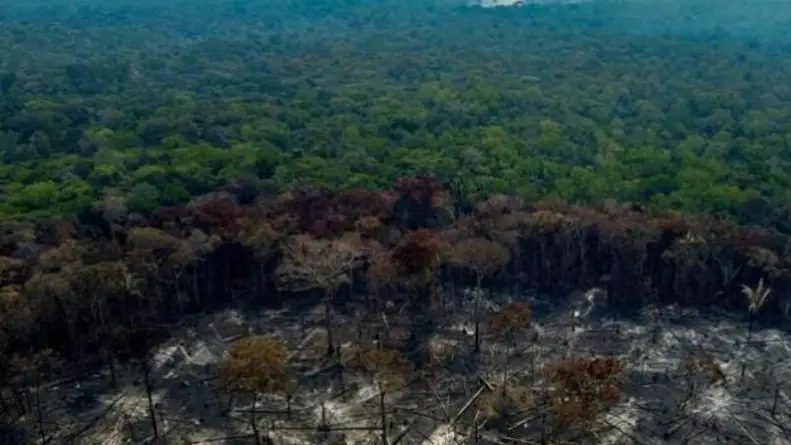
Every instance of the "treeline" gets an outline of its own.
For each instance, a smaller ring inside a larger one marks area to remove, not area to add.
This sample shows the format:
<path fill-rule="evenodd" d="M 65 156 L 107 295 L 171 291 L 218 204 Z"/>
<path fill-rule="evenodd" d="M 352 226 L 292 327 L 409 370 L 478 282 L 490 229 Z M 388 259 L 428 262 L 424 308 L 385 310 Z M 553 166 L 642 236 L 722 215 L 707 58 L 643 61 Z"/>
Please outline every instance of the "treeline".
<path fill-rule="evenodd" d="M 144 357 L 168 321 L 189 314 L 233 305 L 247 309 L 321 295 L 330 315 L 336 302 L 363 304 L 374 311 L 387 299 L 413 311 L 413 341 L 420 341 L 432 322 L 430 314 L 465 287 L 474 286 L 515 293 L 530 290 L 555 296 L 599 285 L 606 291 L 612 307 L 632 307 L 649 302 L 695 304 L 747 309 L 746 288 L 772 289 L 764 310 L 786 310 L 791 276 L 787 269 L 789 237 L 771 229 L 741 226 L 707 215 L 686 217 L 676 213 L 653 214 L 635 206 L 611 204 L 599 207 L 573 206 L 558 200 L 530 203 L 498 194 L 473 205 L 433 177 L 400 178 L 388 192 L 295 190 L 272 198 L 228 191 L 205 196 L 183 206 L 163 207 L 147 217 L 129 213 L 122 200 L 107 200 L 77 220 L 54 220 L 33 225 L 4 223 L 0 243 L 0 321 L 0 344 L 4 359 L 1 372 L 6 386 L 11 384 L 22 360 L 48 350 L 73 363 L 103 363 L 112 369 L 117 361 Z M 328 354 L 336 346 L 329 335 Z M 333 324 L 328 314 L 328 332 Z"/>

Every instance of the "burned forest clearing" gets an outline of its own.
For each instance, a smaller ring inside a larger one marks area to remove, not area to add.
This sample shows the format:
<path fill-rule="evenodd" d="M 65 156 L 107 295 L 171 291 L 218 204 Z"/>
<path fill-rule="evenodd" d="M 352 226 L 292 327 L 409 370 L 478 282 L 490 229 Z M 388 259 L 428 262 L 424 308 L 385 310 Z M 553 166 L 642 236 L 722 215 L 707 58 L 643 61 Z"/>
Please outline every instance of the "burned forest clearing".
<path fill-rule="evenodd" d="M 3 241 L 0 339 L 9 359 L 1 365 L 2 436 L 11 443 L 86 445 L 145 444 L 355 445 L 588 444 L 786 444 L 791 405 L 785 384 L 791 358 L 791 338 L 786 332 L 789 285 L 787 238 L 782 233 L 703 215 L 657 214 L 619 203 L 592 209 L 551 200 L 534 204 L 497 194 L 466 211 L 459 210 L 441 182 L 429 176 L 396 181 L 395 192 L 299 190 L 240 206 L 229 192 L 208 195 L 184 207 L 163 208 L 148 220 L 112 219 L 102 211 L 93 220 L 7 225 Z"/>
<path fill-rule="evenodd" d="M 360 366 L 368 350 L 402 352 L 412 325 L 407 316 L 396 312 L 372 314 L 351 306 L 337 308 L 333 334 L 339 347 L 328 357 L 323 305 L 265 311 L 259 314 L 228 310 L 198 318 L 152 351 L 150 384 L 159 440 L 168 444 L 256 444 L 250 418 L 254 417 L 260 443 L 283 445 L 336 444 L 359 445 L 380 443 L 422 445 L 580 443 L 589 444 L 788 444 L 791 406 L 787 384 L 791 370 L 791 335 L 775 329 L 757 329 L 750 333 L 743 318 L 670 306 L 644 308 L 640 313 L 624 315 L 596 306 L 597 301 L 580 294 L 562 302 L 533 297 L 515 301 L 510 296 L 493 294 L 480 298 L 478 313 L 483 320 L 480 352 L 474 352 L 474 289 L 444 301 L 435 331 L 422 347 L 426 361 L 420 366 Z M 145 388 L 136 369 L 127 369 L 113 390 L 107 373 L 86 380 L 56 383 L 41 394 L 46 433 L 54 443 L 99 444 L 146 443 L 153 433 Z M 284 363 L 293 382 L 287 390 L 254 396 L 225 389 L 217 371 L 228 358 L 229 345 L 262 329 L 270 340 L 280 341 L 289 351 Z M 496 326 L 497 315 L 522 305 L 534 308 L 530 322 L 506 338 Z"/>

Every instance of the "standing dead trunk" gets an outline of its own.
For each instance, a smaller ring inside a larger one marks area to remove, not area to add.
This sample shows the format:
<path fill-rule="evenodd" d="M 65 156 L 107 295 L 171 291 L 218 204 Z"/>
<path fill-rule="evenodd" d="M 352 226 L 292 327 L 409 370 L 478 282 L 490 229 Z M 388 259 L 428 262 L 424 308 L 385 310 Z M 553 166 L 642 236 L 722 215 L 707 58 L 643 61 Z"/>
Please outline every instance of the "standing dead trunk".
<path fill-rule="evenodd" d="M 6 415 L 6 414 L 10 413 L 8 402 L 6 400 L 5 390 L 0 389 L 0 409 L 2 409 L 2 415 Z"/>
<path fill-rule="evenodd" d="M 387 421 L 385 407 L 385 397 L 386 395 L 384 391 L 380 391 L 379 403 L 380 407 L 381 435 L 382 445 L 388 445 L 387 426 Z"/>
<path fill-rule="evenodd" d="M 137 440 L 137 436 L 133 425 L 129 417 L 127 417 L 125 421 L 129 436 L 130 439 L 134 444 Z"/>
<path fill-rule="evenodd" d="M 778 402 L 780 392 L 780 388 L 776 388 L 774 396 L 773 401 L 771 412 L 772 417 L 773 417 L 777 414 L 776 413 Z"/>
<path fill-rule="evenodd" d="M 106 363 L 111 377 L 111 384 L 113 388 L 117 388 L 117 375 L 115 363 L 115 358 L 113 354 L 113 348 L 108 337 L 108 328 L 106 323 L 104 306 L 102 301 L 97 301 L 96 316 L 99 322 L 98 333 L 98 340 L 105 354 Z"/>
<path fill-rule="evenodd" d="M 44 428 L 44 416 L 40 393 L 41 391 L 41 385 L 37 378 L 37 380 L 35 383 L 35 402 L 37 422 L 38 426 L 38 430 L 40 437 L 42 445 L 44 445 L 48 442 L 46 436 Z"/>
<path fill-rule="evenodd" d="M 193 298 L 195 299 L 196 303 L 200 304 L 201 300 L 199 280 L 198 271 L 199 273 L 199 265 L 194 265 L 192 272 L 192 284 Z"/>
<path fill-rule="evenodd" d="M 14 388 L 12 389 L 12 393 L 17 405 L 19 412 L 23 415 L 27 415 L 30 411 L 28 403 L 26 401 L 26 391 Z"/>
<path fill-rule="evenodd" d="M 158 423 L 157 424 L 156 413 L 153 398 L 153 389 L 150 377 L 150 366 L 147 359 L 143 359 L 142 362 L 143 379 L 147 397 L 149 414 L 152 428 L 153 436 L 156 441 L 159 438 Z"/>
<path fill-rule="evenodd" d="M 481 348 L 480 341 L 480 300 L 482 291 L 481 287 L 483 276 L 481 272 L 477 272 L 476 281 L 475 307 L 474 310 L 474 321 L 475 325 L 474 330 L 474 352 L 479 353 Z"/>
<path fill-rule="evenodd" d="M 261 335 L 264 331 L 263 324 L 263 307 L 264 301 L 263 301 L 266 282 L 266 277 L 265 264 L 263 260 L 259 258 L 258 263 L 258 277 L 256 281 L 257 289 L 256 295 L 253 298 L 253 304 L 255 305 L 256 313 L 256 333 Z"/>
<path fill-rule="evenodd" d="M 481 349 L 480 317 L 481 313 L 482 283 L 484 278 L 492 275 L 510 262 L 510 254 L 507 248 L 496 242 L 481 238 L 471 238 L 454 245 L 450 255 L 451 262 L 475 273 L 476 282 L 474 300 L 474 353 L 479 353 Z"/>
<path fill-rule="evenodd" d="M 250 412 L 250 423 L 255 439 L 255 445 L 261 445 L 261 436 L 258 427 L 256 415 L 258 396 L 256 393 L 253 398 L 252 406 Z"/>
<path fill-rule="evenodd" d="M 347 400 L 347 390 L 345 380 L 345 367 L 342 362 L 341 364 L 340 362 L 339 369 L 339 380 L 341 388 L 341 397 L 344 404 Z"/>
<path fill-rule="evenodd" d="M 334 353 L 335 349 L 334 344 L 332 322 L 332 291 L 329 287 L 325 291 L 324 301 L 325 311 L 325 327 L 327 334 L 327 349 L 326 351 L 327 357 L 331 357 Z"/>
<path fill-rule="evenodd" d="M 754 311 L 749 311 L 748 318 L 748 332 L 747 341 L 751 340 L 752 335 L 753 331 L 755 318 L 754 313 Z"/>
<path fill-rule="evenodd" d="M 117 372 L 115 358 L 111 350 L 106 348 L 107 361 L 108 367 L 110 372 L 112 388 L 117 388 Z"/>
<path fill-rule="evenodd" d="M 509 342 L 508 348 L 504 362 L 502 380 L 502 395 L 506 397 L 507 391 L 507 383 L 509 371 L 509 361 L 512 351 L 511 343 Z"/>

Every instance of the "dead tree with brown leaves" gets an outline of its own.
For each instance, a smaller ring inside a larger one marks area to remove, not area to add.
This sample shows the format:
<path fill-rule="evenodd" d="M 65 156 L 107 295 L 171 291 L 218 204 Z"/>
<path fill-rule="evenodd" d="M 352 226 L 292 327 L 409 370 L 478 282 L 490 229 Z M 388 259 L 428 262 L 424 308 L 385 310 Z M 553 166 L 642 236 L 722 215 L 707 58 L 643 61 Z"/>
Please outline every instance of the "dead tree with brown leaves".
<path fill-rule="evenodd" d="M 384 261 L 392 279 L 404 285 L 409 293 L 408 305 L 412 326 L 410 337 L 410 343 L 416 351 L 418 343 L 426 339 L 429 332 L 433 331 L 435 321 L 431 309 L 437 293 L 442 291 L 436 287 L 435 272 L 441 263 L 446 247 L 439 237 L 436 232 L 424 228 L 408 233 Z"/>
<path fill-rule="evenodd" d="M 474 319 L 474 352 L 480 352 L 480 301 L 482 294 L 482 280 L 496 272 L 510 261 L 510 252 L 503 246 L 495 242 L 481 238 L 472 238 L 461 242 L 452 247 L 450 258 L 453 264 L 471 269 L 475 274 L 476 279 Z"/>
<path fill-rule="evenodd" d="M 257 405 L 260 395 L 270 393 L 290 393 L 293 388 L 293 383 L 289 375 L 287 363 L 288 357 L 288 350 L 282 342 L 274 337 L 267 335 L 257 335 L 238 340 L 231 345 L 227 359 L 218 367 L 218 375 L 223 389 L 230 392 L 240 392 L 250 395 L 252 399 L 249 422 L 254 435 L 256 445 L 261 445 L 262 439 L 259 431 L 256 413 Z"/>
<path fill-rule="evenodd" d="M 333 337 L 333 299 L 335 292 L 339 286 L 350 281 L 350 275 L 357 265 L 360 254 L 358 250 L 350 244 L 335 240 L 314 239 L 307 236 L 294 236 L 283 247 L 284 258 L 276 272 L 276 280 L 280 289 L 295 292 L 300 292 L 315 289 L 323 289 L 324 293 L 325 324 L 327 335 L 327 357 L 332 356 L 336 349 Z"/>
<path fill-rule="evenodd" d="M 590 432 L 594 420 L 603 412 L 613 406 L 621 399 L 622 375 L 625 369 L 625 364 L 621 359 L 613 357 L 597 357 L 591 358 L 571 357 L 571 358 L 550 364 L 545 370 L 545 374 L 552 387 L 553 391 L 551 399 L 552 409 L 557 425 L 565 429 L 578 427 Z"/>
<path fill-rule="evenodd" d="M 502 393 L 506 394 L 510 360 L 513 349 L 516 345 L 516 339 L 519 333 L 527 330 L 531 327 L 533 318 L 531 309 L 528 305 L 522 302 L 510 302 L 504 306 L 490 317 L 488 321 L 488 326 L 489 330 L 492 334 L 506 342 L 508 349 L 504 359 L 502 383 Z"/>

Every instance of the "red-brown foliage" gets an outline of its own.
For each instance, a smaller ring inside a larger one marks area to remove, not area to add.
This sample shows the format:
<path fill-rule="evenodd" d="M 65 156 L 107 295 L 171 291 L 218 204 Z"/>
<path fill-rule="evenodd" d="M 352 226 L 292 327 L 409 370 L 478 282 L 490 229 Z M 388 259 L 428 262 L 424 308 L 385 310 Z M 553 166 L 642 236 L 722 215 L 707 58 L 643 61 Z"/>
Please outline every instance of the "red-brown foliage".
<path fill-rule="evenodd" d="M 396 272 L 399 276 L 407 280 L 417 280 L 422 281 L 429 272 L 435 267 L 439 265 L 441 257 L 442 250 L 444 246 L 439 237 L 436 231 L 425 229 L 420 229 L 407 233 L 401 243 L 394 248 L 390 256 L 390 262 L 395 266 Z"/>
<path fill-rule="evenodd" d="M 588 359 L 577 357 L 572 358 L 551 364 L 545 370 L 545 374 L 551 383 L 555 391 L 553 399 L 553 404 L 559 423 L 566 425 L 582 423 L 595 419 L 601 412 L 618 402 L 621 396 L 621 376 L 625 368 L 625 363 L 620 359 L 613 357 L 597 357 Z"/>
<path fill-rule="evenodd" d="M 201 200 L 191 205 L 192 215 L 192 224 L 196 227 L 209 232 L 218 232 L 233 231 L 237 229 L 237 221 L 246 214 L 247 209 L 237 204 L 228 196 L 218 195 L 205 200 Z"/>
<path fill-rule="evenodd" d="M 180 205 L 175 205 L 173 206 L 164 206 L 154 211 L 152 215 L 152 222 L 154 226 L 161 227 L 165 225 L 165 224 L 172 223 L 180 224 L 189 217 L 190 213 L 186 206 Z"/>
<path fill-rule="evenodd" d="M 520 330 L 529 328 L 533 319 L 531 309 L 526 303 L 515 301 L 507 304 L 489 318 L 488 323 L 489 330 L 495 335 L 501 337 L 507 337 Z"/>
<path fill-rule="evenodd" d="M 296 231 L 312 233 L 317 236 L 322 235 L 314 232 L 325 230 L 326 226 L 316 222 L 324 221 L 330 213 L 332 207 L 330 200 L 325 193 L 317 190 L 296 190 L 282 196 L 274 203 L 272 210 L 275 215 L 283 215 L 287 214 L 292 215 L 295 219 Z"/>
<path fill-rule="evenodd" d="M 294 230 L 301 232 L 306 232 L 316 237 L 333 237 L 345 231 L 353 230 L 358 219 L 370 217 L 377 218 L 383 218 L 389 215 L 395 200 L 393 195 L 388 193 L 362 190 L 356 190 L 340 191 L 335 194 L 316 190 L 298 190 L 283 195 L 276 200 L 271 209 L 273 215 L 293 215 L 295 224 Z"/>
<path fill-rule="evenodd" d="M 338 192 L 332 199 L 334 211 L 353 221 L 367 217 L 382 218 L 388 216 L 391 212 L 396 199 L 392 193 L 377 192 L 360 189 L 344 191 Z"/>
<path fill-rule="evenodd" d="M 253 205 L 237 205 L 228 193 L 216 193 L 195 199 L 190 205 L 165 207 L 154 212 L 152 220 L 120 218 L 111 225 L 100 217 L 81 219 L 79 223 L 47 222 L 34 227 L 29 224 L 4 222 L 0 226 L 0 252 L 10 284 L 19 285 L 38 273 L 41 282 L 52 280 L 68 266 L 125 258 L 134 266 L 132 273 L 145 276 L 148 287 L 162 300 L 192 299 L 190 307 L 201 308 L 205 303 L 226 304 L 231 291 L 245 293 L 249 282 L 257 283 L 254 291 L 263 298 L 285 256 L 281 238 L 306 234 L 329 243 L 345 237 L 358 237 L 360 256 L 355 271 L 367 270 L 367 284 L 394 284 L 387 291 L 395 291 L 403 284 L 422 287 L 406 295 L 423 297 L 439 283 L 436 278 L 452 277 L 454 286 L 470 285 L 469 277 L 441 269 L 449 245 L 477 237 L 506 246 L 509 258 L 496 271 L 505 279 L 491 283 L 519 291 L 527 288 L 550 294 L 606 283 L 609 302 L 653 301 L 660 296 L 668 301 L 701 304 L 723 304 L 744 310 L 747 304 L 741 292 L 741 284 L 752 285 L 762 279 L 773 290 L 768 305 L 779 308 L 791 288 L 789 234 L 770 227 L 746 227 L 708 215 L 686 216 L 673 212 L 654 214 L 642 208 L 611 202 L 599 207 L 571 205 L 556 198 L 532 205 L 504 196 L 494 196 L 477 207 L 477 213 L 450 218 L 439 209 L 446 199 L 443 184 L 436 178 L 424 176 L 396 180 L 392 191 L 376 192 L 361 190 L 336 191 L 296 190 Z M 46 344 L 51 340 L 59 341 L 65 331 L 55 326 L 33 341 Z M 113 314 L 126 314 L 128 307 L 111 308 Z M 42 315 L 38 326 L 45 326 L 53 319 Z M 161 307 L 183 307 L 169 302 Z"/>
<path fill-rule="evenodd" d="M 420 176 L 401 178 L 394 181 L 393 186 L 394 190 L 402 196 L 419 203 L 424 203 L 430 206 L 441 206 L 445 198 L 444 189 L 444 185 L 441 180 L 434 176 Z"/>
<path fill-rule="evenodd" d="M 759 247 L 778 250 L 785 248 L 785 240 L 776 232 L 767 228 L 757 227 L 743 227 L 737 234 L 737 238 L 735 239 L 734 248 L 737 252 L 742 253 L 749 251 L 752 247 Z"/>

